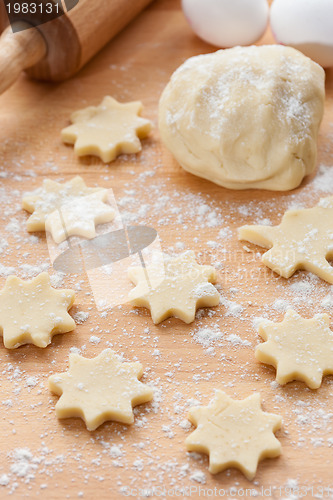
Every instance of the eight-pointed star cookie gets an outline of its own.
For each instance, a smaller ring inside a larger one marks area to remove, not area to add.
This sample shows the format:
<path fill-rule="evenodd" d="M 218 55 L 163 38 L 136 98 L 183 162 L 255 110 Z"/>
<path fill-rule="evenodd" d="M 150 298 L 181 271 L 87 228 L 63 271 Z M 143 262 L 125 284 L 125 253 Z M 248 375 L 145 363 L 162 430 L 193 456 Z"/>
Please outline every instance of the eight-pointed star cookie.
<path fill-rule="evenodd" d="M 11 349 L 30 343 L 43 348 L 50 344 L 53 336 L 58 333 L 65 333 L 71 331 L 75 328 L 75 322 L 67 312 L 73 304 L 75 295 L 73 290 L 65 289 L 54 290 L 50 285 L 50 276 L 45 272 L 29 281 L 24 281 L 17 277 L 13 276 L 8 277 L 4 287 L 0 292 L 0 332 L 3 336 L 3 341 L 6 348 Z"/>
<path fill-rule="evenodd" d="M 290 210 L 285 213 L 280 224 L 276 226 L 250 225 L 244 226 L 239 229 L 239 239 L 248 241 L 266 248 L 271 248 L 262 256 L 262 262 L 278 274 L 286 278 L 292 276 L 296 270 L 303 269 L 312 272 L 329 283 L 333 283 L 333 268 L 327 261 L 333 257 L 333 196 L 321 200 L 317 206 L 309 209 Z"/>
<path fill-rule="evenodd" d="M 52 392 L 61 396 L 55 406 L 57 418 L 80 417 L 85 421 L 88 430 L 94 430 L 108 419 L 123 423 L 130 424 L 134 422 L 133 407 L 151 400 L 153 396 L 152 388 L 138 380 L 143 375 L 143 369 L 141 363 L 137 362 L 128 363 L 119 361 L 115 352 L 107 348 L 96 357 L 91 359 L 85 358 L 77 354 L 69 354 L 69 370 L 64 373 L 52 375 L 49 379 L 49 387 Z"/>
<path fill-rule="evenodd" d="M 266 341 L 257 347 L 255 354 L 259 361 L 272 365 L 276 368 L 276 379 L 278 383 L 283 385 L 292 380 L 303 380 L 312 390 L 320 387 L 323 375 L 333 373 L 333 333 L 329 327 L 329 316 L 325 314 L 317 314 L 311 319 L 305 319 L 293 310 L 288 309 L 284 319 L 281 323 L 276 323 L 266 320 L 259 325 L 259 334 Z"/>
<path fill-rule="evenodd" d="M 186 323 L 194 321 L 197 308 L 215 306 L 219 304 L 220 295 L 213 285 L 216 279 L 215 269 L 211 266 L 198 264 L 195 259 L 194 251 L 188 251 L 175 258 L 165 257 L 164 266 L 160 263 L 151 265 L 146 268 L 138 267 L 129 268 L 128 274 L 130 279 L 136 286 L 129 294 L 129 298 L 133 306 L 149 308 L 153 321 L 156 325 L 171 316 L 181 319 Z"/>
<path fill-rule="evenodd" d="M 111 97 L 107 96 L 98 107 L 91 106 L 73 113 L 71 117 L 72 125 L 62 130 L 61 136 L 64 143 L 75 144 L 74 148 L 75 152 L 78 156 L 93 155 L 100 157 L 104 162 L 109 162 L 115 159 L 120 154 L 136 153 L 141 151 L 141 144 L 140 139 L 145 138 L 151 130 L 152 126 L 150 121 L 139 116 L 143 108 L 141 102 L 137 101 L 126 103 L 120 103 Z"/>
<path fill-rule="evenodd" d="M 281 416 L 262 411 L 260 394 L 254 394 L 243 400 L 233 400 L 222 391 L 216 391 L 215 397 L 207 407 L 193 407 L 189 413 L 189 419 L 197 428 L 187 438 L 185 442 L 188 451 L 202 452 L 209 455 L 209 470 L 213 475 L 230 467 L 238 468 L 250 480 L 254 479 L 259 461 L 267 457 L 276 457 L 280 455 L 281 445 L 273 433 L 281 427 Z"/>
<path fill-rule="evenodd" d="M 60 243 L 72 235 L 82 236 L 88 238 L 93 238 L 96 234 L 95 225 L 112 221 L 115 216 L 114 210 L 106 203 L 107 199 L 107 190 L 102 188 L 88 188 L 81 177 L 77 176 L 63 184 L 47 179 L 43 180 L 43 186 L 30 193 L 27 193 L 22 200 L 22 204 L 23 208 L 32 214 L 27 221 L 27 228 L 29 232 L 40 231 L 46 230 L 50 231 L 56 243 Z"/>

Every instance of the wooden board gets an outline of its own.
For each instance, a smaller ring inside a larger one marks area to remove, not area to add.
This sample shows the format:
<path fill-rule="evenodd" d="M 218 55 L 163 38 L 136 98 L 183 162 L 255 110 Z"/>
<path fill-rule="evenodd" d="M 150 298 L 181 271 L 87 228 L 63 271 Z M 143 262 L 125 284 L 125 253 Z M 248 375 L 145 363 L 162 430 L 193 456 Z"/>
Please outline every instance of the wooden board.
<path fill-rule="evenodd" d="M 1 498 L 92 498 L 112 499 L 131 494 L 133 498 L 144 498 L 143 487 L 152 498 L 180 495 L 183 490 L 194 499 L 208 494 L 216 487 L 225 498 L 249 497 L 251 488 L 264 498 L 291 498 L 292 489 L 297 487 L 309 497 L 331 487 L 323 496 L 332 496 L 333 482 L 331 468 L 333 435 L 332 430 L 332 377 L 326 377 L 321 388 L 315 392 L 296 382 L 284 387 L 276 387 L 274 370 L 258 363 L 253 356 L 258 336 L 253 324 L 256 318 L 264 316 L 276 321 L 281 320 L 287 304 L 308 317 L 328 309 L 331 286 L 306 273 L 299 272 L 288 281 L 274 275 L 260 263 L 261 250 L 252 245 L 248 253 L 236 238 L 236 228 L 245 223 L 267 219 L 273 224 L 278 223 L 285 209 L 293 205 L 312 206 L 323 196 L 333 194 L 333 73 L 327 71 L 327 95 L 325 115 L 320 134 L 318 165 L 326 165 L 293 192 L 278 193 L 263 191 L 229 191 L 184 172 L 161 145 L 157 128 L 144 144 L 142 154 L 121 158 L 107 167 L 97 159 L 76 160 L 72 148 L 61 144 L 59 133 L 73 110 L 99 102 L 107 93 L 122 101 L 141 99 L 145 106 L 145 115 L 156 123 L 158 99 L 173 70 L 188 57 L 215 50 L 194 36 L 184 20 L 178 0 L 158 0 L 149 8 L 72 80 L 56 85 L 33 82 L 24 76 L 0 100 L 1 238 L 0 285 L 10 271 L 27 279 L 45 268 L 53 275 L 44 234 L 28 235 L 25 226 L 27 215 L 20 207 L 22 193 L 38 187 L 45 177 L 65 181 L 80 173 L 88 185 L 100 185 L 112 189 L 125 223 L 147 224 L 157 229 L 164 250 L 171 253 L 193 248 L 201 263 L 213 263 L 219 270 L 218 283 L 223 299 L 220 307 L 206 311 L 190 326 L 172 318 L 155 327 L 146 310 L 135 313 L 129 305 L 114 308 L 105 315 L 97 310 L 86 276 L 65 276 L 62 283 L 66 288 L 81 284 L 72 313 L 89 312 L 88 320 L 77 326 L 75 333 L 57 336 L 45 351 L 29 345 L 13 351 L 0 350 L 1 367 L 0 484 Z M 254 482 L 249 482 L 235 469 L 211 477 L 207 470 L 207 457 L 187 455 L 184 445 L 187 410 L 193 402 L 208 403 L 217 387 L 225 390 L 230 396 L 242 398 L 254 392 L 262 393 L 264 409 L 283 415 L 283 427 L 277 434 L 283 449 L 282 457 L 261 462 Z M 136 424 L 131 427 L 108 422 L 90 434 L 79 419 L 56 420 L 54 409 L 57 398 L 48 392 L 47 378 L 51 373 L 67 370 L 70 347 L 76 347 L 89 358 L 109 346 L 128 360 L 138 357 L 146 369 L 144 380 L 158 388 L 154 403 L 141 406 L 136 410 Z M 216 343 L 205 344 L 206 329 L 222 333 Z M 261 42 L 273 43 L 268 31 Z"/>

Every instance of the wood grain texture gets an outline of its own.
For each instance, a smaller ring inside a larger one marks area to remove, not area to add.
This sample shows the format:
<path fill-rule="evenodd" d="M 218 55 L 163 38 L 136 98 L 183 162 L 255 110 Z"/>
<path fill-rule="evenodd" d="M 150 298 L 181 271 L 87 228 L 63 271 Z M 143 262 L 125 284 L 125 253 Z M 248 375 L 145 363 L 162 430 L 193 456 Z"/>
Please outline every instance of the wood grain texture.
<path fill-rule="evenodd" d="M 79 4 L 72 10 L 63 15 L 44 24 L 39 24 L 38 28 L 30 30 L 25 34 L 17 33 L 12 35 L 13 39 L 26 40 L 26 46 L 39 36 L 33 33 L 36 29 L 42 35 L 47 46 L 47 50 L 39 51 L 40 57 L 36 60 L 31 59 L 28 49 L 26 56 L 27 64 L 23 66 L 19 52 L 10 54 L 11 64 L 3 67 L 8 74 L 7 78 L 15 81 L 19 72 L 25 68 L 29 68 L 27 72 L 32 77 L 40 80 L 55 81 L 62 81 L 73 75 L 81 68 L 95 55 L 117 34 L 147 6 L 153 0 L 114 0 L 110 1 L 98 0 L 80 0 Z M 8 25 L 8 18 L 3 3 L 0 7 L 0 28 Z M 44 0 L 44 10 L 49 1 Z M 57 1 L 53 0 L 53 4 L 57 5 Z M 43 20 L 43 13 L 39 17 Z M 2 50 L 6 52 L 6 45 Z"/>
<path fill-rule="evenodd" d="M 79 40 L 80 50 L 80 62 L 79 67 L 81 67 L 97 53 L 109 41 L 118 33 L 146 7 L 152 0 L 115 0 L 107 2 L 103 1 L 80 0 L 79 4 L 71 11 L 67 14 Z"/>
<path fill-rule="evenodd" d="M 1 35 L 0 40 L 0 71 L 1 75 L 0 88 L 0 93 L 2 93 L 10 87 L 17 79 L 20 75 L 22 71 L 34 65 L 42 59 L 43 59 L 47 51 L 45 40 L 39 31 L 34 29 L 29 29 L 13 34 L 11 27 L 7 27 Z"/>
<path fill-rule="evenodd" d="M 109 166 L 94 158 L 76 159 L 72 149 L 60 143 L 60 132 L 73 110 L 98 103 L 108 94 L 122 101 L 142 99 L 145 107 L 144 116 L 156 122 L 159 96 L 173 71 L 188 57 L 215 50 L 195 37 L 186 23 L 177 0 L 157 0 L 75 77 L 61 84 L 48 84 L 31 81 L 24 75 L 1 99 L 0 191 L 2 252 L 0 256 L 1 287 L 10 269 L 23 278 L 50 264 L 44 235 L 29 236 L 24 228 L 28 216 L 20 207 L 22 193 L 38 187 L 44 178 L 67 180 L 79 173 L 90 186 L 99 185 L 112 189 L 122 215 L 127 220 L 156 227 L 165 251 L 195 250 L 200 262 L 218 265 L 218 283 L 225 302 L 211 312 L 207 311 L 190 326 L 172 318 L 155 327 L 145 309 L 134 313 L 129 305 L 113 308 L 105 317 L 97 310 L 86 275 L 66 276 L 63 281 L 65 288 L 80 284 L 73 312 L 86 311 L 90 316 L 74 333 L 57 336 L 46 350 L 27 345 L 10 353 L 0 346 L 1 379 L 0 474 L 8 475 L 9 485 L 0 487 L 1 498 L 87 498 L 122 499 L 121 488 L 147 488 L 157 499 L 165 486 L 165 498 L 171 498 L 171 488 L 191 488 L 192 498 L 200 498 L 195 488 L 229 490 L 223 498 L 241 498 L 241 493 L 231 495 L 230 487 L 253 489 L 263 498 L 291 498 L 291 486 L 308 487 L 308 498 L 333 484 L 331 469 L 332 451 L 332 377 L 326 377 L 320 389 L 314 392 L 297 382 L 276 388 L 274 370 L 256 362 L 253 349 L 259 340 L 252 320 L 264 315 L 277 322 L 283 318 L 283 300 L 308 318 L 323 310 L 322 302 L 332 288 L 327 284 L 299 271 L 290 281 L 279 278 L 260 263 L 260 249 L 251 245 L 248 252 L 237 239 L 236 230 L 240 225 L 266 219 L 275 224 L 279 222 L 285 209 L 293 204 L 312 206 L 324 195 L 333 194 L 329 180 L 333 154 L 333 72 L 327 71 L 327 94 L 324 120 L 320 131 L 318 165 L 326 165 L 326 183 L 321 172 L 312 175 L 295 191 L 282 193 L 263 191 L 229 191 L 184 172 L 161 144 L 157 128 L 144 143 L 142 154 L 120 158 Z M 236 469 L 210 477 L 207 468 L 207 458 L 197 459 L 186 454 L 184 443 L 187 432 L 182 428 L 191 400 L 206 404 L 212 398 L 214 388 L 224 389 L 230 396 L 241 398 L 258 391 L 263 395 L 263 409 L 283 415 L 283 428 L 276 434 L 282 444 L 282 457 L 261 462 L 254 482 L 248 482 Z M 47 390 L 47 376 L 67 369 L 69 349 L 76 346 L 88 357 L 95 356 L 108 345 L 131 362 L 136 355 L 147 370 L 143 380 L 162 389 L 153 402 L 137 408 L 135 426 L 129 427 L 109 422 L 90 434 L 79 419 L 56 420 L 54 409 L 57 398 Z M 222 331 L 221 345 L 213 346 L 213 353 L 194 339 L 199 327 Z M 17 448 L 28 448 L 31 456 L 20 462 L 17 457 Z M 197 483 L 197 470 L 205 475 L 205 484 Z M 260 43 L 273 43 L 268 30 Z M 236 344 L 234 334 L 251 345 Z M 29 476 L 17 474 L 25 468 Z M 137 492 L 133 498 L 145 498 Z"/>

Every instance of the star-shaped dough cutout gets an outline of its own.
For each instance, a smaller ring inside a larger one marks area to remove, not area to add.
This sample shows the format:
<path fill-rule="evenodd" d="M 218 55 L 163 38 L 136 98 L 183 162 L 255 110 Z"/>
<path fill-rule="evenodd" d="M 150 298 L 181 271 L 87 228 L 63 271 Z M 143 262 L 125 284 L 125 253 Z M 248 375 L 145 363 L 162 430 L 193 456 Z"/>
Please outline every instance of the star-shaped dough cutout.
<path fill-rule="evenodd" d="M 47 217 L 45 224 L 45 230 L 50 232 L 55 242 L 58 244 L 70 237 L 75 235 L 90 239 L 96 237 L 96 225 L 106 223 L 112 221 L 115 216 L 115 212 L 110 205 L 106 204 L 107 198 L 107 191 L 103 190 L 88 196 L 66 203 Z"/>
<path fill-rule="evenodd" d="M 137 101 L 126 103 L 120 103 L 111 97 L 107 96 L 98 107 L 91 106 L 73 113 L 71 117 L 72 125 L 62 130 L 61 136 L 64 143 L 75 144 L 74 151 L 78 156 L 93 155 L 100 157 L 103 162 L 107 163 L 113 160 L 119 155 L 123 153 L 125 154 L 136 153 L 142 150 L 140 140 L 146 137 L 151 132 L 152 125 L 150 121 L 139 116 L 141 114 L 143 107 L 141 102 Z"/>
<path fill-rule="evenodd" d="M 146 267 L 131 267 L 128 272 L 130 280 L 137 286 L 129 294 L 129 299 L 134 306 L 149 308 L 153 321 L 156 325 L 171 316 L 181 319 L 186 323 L 194 322 L 196 310 L 202 307 L 218 306 L 221 296 L 213 285 L 216 279 L 216 271 L 212 266 L 196 264 L 194 251 L 188 251 L 175 258 L 165 256 L 164 267 L 159 263 Z"/>
<path fill-rule="evenodd" d="M 280 224 L 276 226 L 250 225 L 244 226 L 239 229 L 239 239 L 248 241 L 266 248 L 271 248 L 262 256 L 262 262 L 278 274 L 285 278 L 289 278 L 299 269 L 310 271 L 329 283 L 333 283 L 333 268 L 327 261 L 333 257 L 333 196 L 321 200 L 317 206 L 309 209 L 290 210 L 285 213 Z"/>
<path fill-rule="evenodd" d="M 127 424 L 134 423 L 133 407 L 149 401 L 154 397 L 152 388 L 138 380 L 143 375 L 143 368 L 140 362 L 119 362 L 115 352 L 107 348 L 96 357 L 91 359 L 85 358 L 77 354 L 69 354 L 69 370 L 64 373 L 52 375 L 49 379 L 49 387 L 52 392 L 61 396 L 55 406 L 57 418 L 81 417 L 85 422 L 88 430 L 94 430 L 108 419 Z"/>
<path fill-rule="evenodd" d="M 32 214 L 27 221 L 27 230 L 31 232 L 48 230 L 51 233 L 56 243 L 60 243 L 65 240 L 70 236 L 75 235 L 91 239 L 96 236 L 95 225 L 112 221 L 115 216 L 115 211 L 106 203 L 107 199 L 107 190 L 103 188 L 88 188 L 81 177 L 77 176 L 67 182 L 62 184 L 48 179 L 44 179 L 43 186 L 30 193 L 23 197 L 22 204 L 23 208 Z"/>
<path fill-rule="evenodd" d="M 284 320 L 280 323 L 276 323 L 266 320 L 259 325 L 259 335 L 266 341 L 257 347 L 255 354 L 258 360 L 276 367 L 276 381 L 282 385 L 294 380 L 304 381 L 312 390 L 320 387 L 323 375 L 333 374 L 333 333 L 329 327 L 329 316 L 325 314 L 317 314 L 311 319 L 305 319 L 296 312 L 290 309 L 286 313 Z"/>
<path fill-rule="evenodd" d="M 75 296 L 74 291 L 69 289 L 53 289 L 50 285 L 50 276 L 45 271 L 28 282 L 14 276 L 8 277 L 4 287 L 0 292 L 0 332 L 3 336 L 3 341 L 6 348 L 13 349 L 25 344 L 33 344 L 39 347 L 44 348 L 51 343 L 53 335 L 72 331 L 75 327 L 75 322 L 67 312 L 73 304 Z"/>
<path fill-rule="evenodd" d="M 189 413 L 189 419 L 197 428 L 187 438 L 185 442 L 188 451 L 202 452 L 209 455 L 209 470 L 213 475 L 230 467 L 238 468 L 250 481 L 254 478 L 257 470 L 258 462 L 264 458 L 280 456 L 281 446 L 274 434 L 280 427 L 282 421 L 280 416 L 262 411 L 260 394 L 254 394 L 243 400 L 234 400 L 227 396 L 224 392 L 219 390 L 215 395 L 209 406 L 192 408 Z"/>

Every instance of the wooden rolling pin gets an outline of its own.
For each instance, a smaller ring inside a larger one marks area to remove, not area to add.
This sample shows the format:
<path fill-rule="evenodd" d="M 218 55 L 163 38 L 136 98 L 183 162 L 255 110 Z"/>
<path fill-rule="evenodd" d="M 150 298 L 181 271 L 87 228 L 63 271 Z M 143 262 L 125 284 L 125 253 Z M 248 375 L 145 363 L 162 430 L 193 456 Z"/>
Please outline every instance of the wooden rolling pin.
<path fill-rule="evenodd" d="M 98 52 L 109 41 L 118 33 L 141 11 L 153 0 L 79 0 L 78 4 L 68 12 L 44 24 L 14 33 L 10 27 L 7 13 L 4 6 L 4 2 L 0 2 L 0 26 L 3 30 L 7 26 L 0 38 L 0 94 L 14 83 L 24 69 L 33 78 L 49 81 L 61 81 L 73 75 Z M 50 0 L 36 0 L 37 5 L 50 2 Z M 57 4 L 57 0 L 52 0 L 53 5 Z"/>

